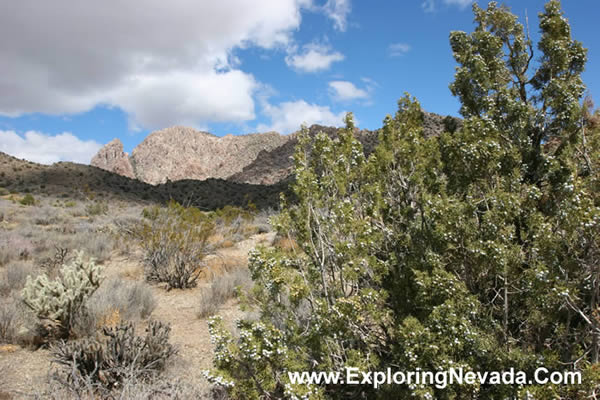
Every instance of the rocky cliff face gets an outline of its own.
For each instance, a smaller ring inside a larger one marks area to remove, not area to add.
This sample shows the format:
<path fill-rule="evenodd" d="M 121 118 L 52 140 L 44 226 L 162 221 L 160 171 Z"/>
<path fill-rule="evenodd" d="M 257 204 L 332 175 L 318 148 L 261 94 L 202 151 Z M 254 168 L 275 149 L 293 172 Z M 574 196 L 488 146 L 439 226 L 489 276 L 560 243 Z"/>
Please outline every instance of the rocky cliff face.
<path fill-rule="evenodd" d="M 131 159 L 137 178 L 148 183 L 155 184 L 186 179 L 204 180 L 210 178 L 220 178 L 224 179 L 240 171 L 255 159 L 261 150 L 269 151 L 283 144 L 288 138 L 273 132 L 235 136 L 229 135 L 218 137 L 206 132 L 197 131 L 191 128 L 176 126 L 152 133 L 132 151 Z"/>
<path fill-rule="evenodd" d="M 297 134 L 281 135 L 275 132 L 260 133 L 236 136 L 230 135 L 219 137 L 187 127 L 176 126 L 152 133 L 132 151 L 130 156 L 123 152 L 123 145 L 117 138 L 104 146 L 92 160 L 91 165 L 151 184 L 158 184 L 183 180 L 205 180 L 211 178 L 227 179 L 234 182 L 269 185 L 279 182 L 291 175 L 293 162 L 292 158 L 297 140 Z M 460 126 L 460 120 L 424 112 L 424 132 L 426 136 L 439 134 L 445 130 L 453 130 L 452 126 Z M 376 144 L 378 131 L 356 130 L 355 134 L 362 143 L 366 153 L 370 153 Z M 336 135 L 338 128 L 314 125 L 308 129 L 311 137 L 322 131 L 332 137 Z"/>
<path fill-rule="evenodd" d="M 231 175 L 228 179 L 235 182 L 268 185 L 274 184 L 283 180 L 292 174 L 293 166 L 293 156 L 295 148 L 298 142 L 297 137 L 297 133 L 289 134 L 289 140 L 280 146 L 270 151 L 262 151 L 253 162 L 244 167 L 242 171 Z M 370 154 L 377 142 L 377 132 L 366 130 L 355 129 L 355 136 L 362 144 L 366 154 Z M 337 136 L 339 128 L 323 126 L 314 124 L 308 130 L 309 136 L 313 137 L 322 132 L 333 138 Z"/>
<path fill-rule="evenodd" d="M 176 126 L 152 133 L 134 149 L 129 157 L 123 152 L 122 143 L 116 139 L 104 146 L 91 161 L 91 165 L 124 175 L 129 172 L 134 177 L 149 184 L 157 184 L 185 179 L 202 180 L 210 178 L 220 178 L 225 179 L 234 174 L 241 172 L 243 168 L 255 160 L 261 151 L 271 151 L 288 141 L 289 137 L 272 132 L 234 136 L 230 135 L 219 137 L 187 127 Z"/>
<path fill-rule="evenodd" d="M 97 167 L 113 172 L 126 177 L 132 178 L 136 178 L 128 156 L 123 150 L 123 143 L 118 139 L 113 139 L 113 140 L 100 149 L 98 153 L 93 157 L 90 164 Z"/>

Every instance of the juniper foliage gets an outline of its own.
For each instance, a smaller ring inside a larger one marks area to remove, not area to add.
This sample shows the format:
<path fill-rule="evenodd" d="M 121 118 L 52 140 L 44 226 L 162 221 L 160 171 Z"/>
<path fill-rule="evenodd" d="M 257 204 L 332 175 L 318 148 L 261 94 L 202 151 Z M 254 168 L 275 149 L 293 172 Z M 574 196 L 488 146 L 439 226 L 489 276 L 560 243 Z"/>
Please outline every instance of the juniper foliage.
<path fill-rule="evenodd" d="M 262 315 L 258 322 L 239 322 L 239 340 L 226 330 L 218 318 L 210 319 L 210 329 L 216 344 L 214 368 L 208 376 L 234 399 L 258 398 L 315 399 L 370 398 L 464 399 L 515 398 L 592 398 L 600 392 L 600 250 L 599 145 L 600 133 L 594 115 L 581 101 L 585 88 L 581 79 L 587 51 L 573 38 L 558 1 L 550 0 L 540 14 L 539 65 L 533 65 L 534 46 L 524 26 L 507 8 L 490 1 L 486 9 L 473 5 L 476 27 L 473 33 L 451 32 L 450 42 L 458 67 L 450 89 L 462 103 L 463 125 L 434 138 L 423 136 L 423 113 L 418 102 L 407 94 L 399 102 L 397 115 L 386 117 L 376 149 L 367 159 L 359 142 L 353 136 L 353 115 L 347 115 L 346 128 L 335 140 L 321 133 L 312 143 L 305 129 L 296 148 L 294 193 L 298 202 L 285 206 L 275 225 L 281 234 L 295 239 L 299 248 L 291 252 L 264 248 L 251 255 L 250 266 L 255 284 L 253 298 Z M 551 370 L 575 370 L 583 373 L 583 385 L 567 386 L 451 385 L 444 389 L 422 384 L 385 386 L 376 390 L 367 385 L 292 385 L 288 371 L 342 371 L 350 366 L 365 371 L 384 371 L 391 366 L 401 371 L 436 371 L 462 367 L 466 371 L 521 370 L 531 373 L 541 365 Z"/>

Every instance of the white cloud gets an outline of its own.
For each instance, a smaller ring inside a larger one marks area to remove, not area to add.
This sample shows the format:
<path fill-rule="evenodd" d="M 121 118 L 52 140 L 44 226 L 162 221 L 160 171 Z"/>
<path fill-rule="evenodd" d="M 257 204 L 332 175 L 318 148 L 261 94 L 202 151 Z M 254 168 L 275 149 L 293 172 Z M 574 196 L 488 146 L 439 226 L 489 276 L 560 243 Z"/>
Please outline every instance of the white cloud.
<path fill-rule="evenodd" d="M 332 94 L 337 100 L 346 101 L 358 99 L 365 99 L 369 97 L 368 91 L 363 89 L 358 88 L 352 83 L 348 81 L 329 81 L 329 87 Z"/>
<path fill-rule="evenodd" d="M 461 10 L 473 3 L 473 0 L 443 0 L 443 3 L 449 6 L 458 6 Z M 422 7 L 425 12 L 432 12 L 436 11 L 435 0 L 423 0 Z"/>
<path fill-rule="evenodd" d="M 327 1 L 323 8 L 325 13 L 328 17 L 334 21 L 334 26 L 337 30 L 342 31 L 346 31 L 347 21 L 347 17 L 351 11 L 351 7 L 350 0 L 327 0 Z"/>
<path fill-rule="evenodd" d="M 130 126 L 139 126 L 164 127 L 178 124 L 200 128 L 197 121 L 234 122 L 241 123 L 255 118 L 253 95 L 258 86 L 253 76 L 238 70 L 231 70 L 226 72 L 218 73 L 214 71 L 210 71 L 203 74 L 195 74 L 191 72 L 174 72 L 158 77 L 154 75 L 140 76 L 128 85 L 127 89 L 122 89 L 114 94 L 114 102 L 120 105 L 130 116 Z M 164 109 L 170 109 L 169 113 L 164 113 Z"/>
<path fill-rule="evenodd" d="M 328 106 L 323 106 L 307 103 L 304 99 L 292 102 L 284 102 L 275 106 L 265 103 L 263 112 L 270 118 L 271 124 L 260 124 L 256 129 L 261 132 L 266 131 L 276 131 L 283 134 L 291 133 L 299 130 L 302 124 L 310 125 L 315 124 L 319 124 L 327 126 L 342 126 L 345 114 L 345 111 L 337 114 L 332 112 Z"/>
<path fill-rule="evenodd" d="M 345 58 L 344 55 L 339 52 L 334 51 L 328 46 L 315 43 L 311 43 L 304 46 L 302 52 L 288 55 L 285 60 L 287 65 L 301 72 L 314 72 L 326 70 L 335 62 L 341 61 Z"/>
<path fill-rule="evenodd" d="M 435 11 L 435 5 L 434 0 L 424 0 L 422 4 L 422 7 L 425 12 L 430 13 Z"/>
<path fill-rule="evenodd" d="M 389 45 L 388 49 L 390 57 L 397 57 L 401 56 L 405 54 L 411 50 L 411 46 L 405 43 L 394 43 Z"/>
<path fill-rule="evenodd" d="M 444 3 L 448 5 L 453 5 L 457 6 L 462 9 L 463 9 L 468 6 L 474 1 L 472 0 L 444 0 Z"/>
<path fill-rule="evenodd" d="M 290 46 L 293 34 L 301 24 L 301 9 L 313 9 L 312 0 L 221 0 L 216 2 L 191 0 L 148 0 L 143 3 L 112 0 L 89 2 L 65 0 L 43 1 L 22 0 L 0 2 L 0 39 L 0 84 L 0 115 L 15 116 L 33 112 L 56 114 L 84 112 L 100 104 L 121 107 L 129 113 L 134 122 L 148 128 L 158 128 L 182 122 L 197 126 L 213 121 L 236 121 L 254 118 L 253 92 L 255 88 L 254 78 L 240 69 L 239 62 L 232 53 L 237 48 L 253 46 L 270 49 Z M 343 6 L 331 6 L 331 15 L 345 15 Z"/>
<path fill-rule="evenodd" d="M 49 164 L 60 161 L 71 161 L 84 164 L 89 164 L 90 160 L 98 151 L 103 146 L 92 140 L 83 141 L 71 133 L 67 132 L 55 135 L 51 135 L 40 132 L 32 131 L 28 131 L 22 136 L 13 131 L 0 131 L 0 150 L 15 157 L 43 164 Z"/>

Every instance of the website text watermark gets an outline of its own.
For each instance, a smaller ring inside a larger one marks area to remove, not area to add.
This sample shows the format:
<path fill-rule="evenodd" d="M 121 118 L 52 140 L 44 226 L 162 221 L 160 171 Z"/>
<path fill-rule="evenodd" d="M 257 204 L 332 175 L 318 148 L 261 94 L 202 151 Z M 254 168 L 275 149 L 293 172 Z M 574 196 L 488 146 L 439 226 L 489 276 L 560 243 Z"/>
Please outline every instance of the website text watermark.
<path fill-rule="evenodd" d="M 462 368 L 451 368 L 447 370 L 433 371 L 418 370 L 414 371 L 395 371 L 389 368 L 385 371 L 361 371 L 357 368 L 349 367 L 343 372 L 338 371 L 334 372 L 288 372 L 288 376 L 292 384 L 299 384 L 318 385 L 323 384 L 344 385 L 367 385 L 377 388 L 384 385 L 430 385 L 442 390 L 449 385 L 472 385 L 478 383 L 482 385 L 544 385 L 548 384 L 561 385 L 580 385 L 582 380 L 581 372 L 575 371 L 551 371 L 544 367 L 537 368 L 530 377 L 525 371 L 518 371 L 512 368 L 505 371 L 491 371 L 477 372 L 466 370 Z"/>

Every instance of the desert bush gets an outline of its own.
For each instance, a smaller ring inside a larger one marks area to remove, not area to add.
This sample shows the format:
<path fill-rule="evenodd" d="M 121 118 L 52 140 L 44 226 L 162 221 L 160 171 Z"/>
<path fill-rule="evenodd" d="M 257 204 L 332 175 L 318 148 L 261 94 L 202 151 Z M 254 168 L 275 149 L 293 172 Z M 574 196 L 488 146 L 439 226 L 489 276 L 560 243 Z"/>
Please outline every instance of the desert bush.
<path fill-rule="evenodd" d="M 90 314 L 94 319 L 96 326 L 107 315 L 112 312 L 117 311 L 123 320 L 131 320 L 148 317 L 152 312 L 156 306 L 156 301 L 153 296 L 152 292 L 144 283 L 123 281 L 121 278 L 113 278 L 103 283 L 100 287 L 88 300 L 87 305 Z"/>
<path fill-rule="evenodd" d="M 30 205 L 35 205 L 36 201 L 34 197 L 29 193 L 27 193 L 23 198 L 19 200 L 19 202 L 21 205 L 32 206 Z"/>
<path fill-rule="evenodd" d="M 197 315 L 201 319 L 216 314 L 221 306 L 230 299 L 235 297 L 241 291 L 246 291 L 251 287 L 252 282 L 248 268 L 237 268 L 225 274 L 217 277 L 216 277 L 209 286 L 202 291 L 200 295 L 200 303 Z"/>
<path fill-rule="evenodd" d="M 85 250 L 86 254 L 88 254 L 100 263 L 102 263 L 109 259 L 111 252 L 114 247 L 114 240 L 108 235 L 96 232 L 91 232 L 76 236 L 75 248 L 80 248 Z"/>
<path fill-rule="evenodd" d="M 38 225 L 46 226 L 60 222 L 61 219 L 56 210 L 48 206 L 45 206 L 37 209 L 33 216 L 33 224 Z"/>
<path fill-rule="evenodd" d="M 42 393 L 36 393 L 38 399 L 59 400 L 75 398 L 79 400 L 159 400 L 182 399 L 201 399 L 226 400 L 226 397 L 212 395 L 206 385 L 193 382 L 187 382 L 180 378 L 172 378 L 162 375 L 141 378 L 129 377 L 122 380 L 116 388 L 106 389 L 102 383 L 95 383 L 88 379 L 79 378 L 67 379 L 64 374 L 53 373 L 50 377 L 49 385 Z M 0 399 L 3 399 L 0 391 Z"/>
<path fill-rule="evenodd" d="M 142 217 L 150 220 L 154 220 L 157 219 L 160 213 L 160 208 L 155 206 L 153 207 L 147 207 L 143 208 L 142 213 Z"/>
<path fill-rule="evenodd" d="M 88 338 L 71 342 L 60 342 L 52 348 L 53 361 L 63 367 L 59 373 L 64 379 L 65 384 L 76 387 L 85 382 L 99 389 L 106 389 L 111 390 L 119 386 L 125 380 L 150 378 L 163 370 L 169 358 L 176 354 L 176 350 L 169 342 L 170 327 L 158 321 L 149 321 L 146 330 L 146 336 L 135 336 L 135 331 L 132 323 L 123 323 L 116 327 L 105 327 L 102 331 L 104 338 Z"/>
<path fill-rule="evenodd" d="M 91 259 L 87 262 L 83 260 L 83 253 L 80 252 L 70 264 L 66 264 L 61 268 L 59 276 L 51 282 L 46 274 L 42 274 L 34 279 L 28 276 L 22 295 L 24 303 L 34 312 L 38 319 L 36 331 L 44 342 L 56 338 L 68 338 L 72 336 L 72 330 L 75 325 L 77 318 L 86 313 L 85 305 L 87 300 L 100 287 L 101 277 L 101 268 Z"/>
<path fill-rule="evenodd" d="M 31 239 L 23 236 L 20 232 L 10 231 L 0 231 L 0 265 L 5 265 L 14 260 L 28 260 L 33 252 L 34 250 L 34 245 Z"/>
<path fill-rule="evenodd" d="M 196 208 L 190 207 L 184 207 L 174 202 L 170 202 L 167 208 L 156 208 L 152 212 L 155 218 L 143 221 L 133 232 L 134 236 L 138 239 L 144 252 L 145 275 L 147 280 L 167 283 L 167 289 L 195 287 L 201 269 L 204 265 L 203 260 L 210 250 L 208 239 L 214 232 L 214 223 L 206 215 Z"/>
<path fill-rule="evenodd" d="M 92 216 L 104 215 L 108 213 L 108 205 L 107 203 L 98 201 L 87 205 L 85 209 L 87 215 Z"/>
<path fill-rule="evenodd" d="M 240 218 L 246 221 L 250 221 L 254 218 L 254 214 L 251 210 L 246 210 L 242 208 L 229 205 L 226 205 L 225 207 L 215 210 L 214 213 L 218 223 L 222 223 L 228 225 L 232 223 L 236 219 Z"/>
<path fill-rule="evenodd" d="M 32 276 L 36 273 L 33 267 L 30 263 L 14 261 L 0 271 L 0 296 L 8 296 L 13 291 L 22 289 L 28 276 Z"/>
<path fill-rule="evenodd" d="M 52 256 L 48 257 L 42 258 L 39 263 L 40 267 L 45 270 L 52 271 L 61 266 L 66 262 L 68 257 L 70 253 L 70 249 L 66 247 L 62 247 L 58 245 L 54 245 L 54 252 Z"/>
<path fill-rule="evenodd" d="M 14 343 L 18 332 L 18 328 L 20 325 L 20 314 L 17 303 L 12 299 L 0 299 L 0 343 Z"/>

